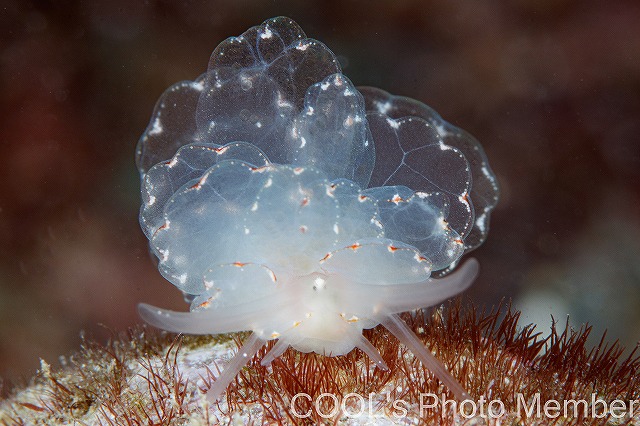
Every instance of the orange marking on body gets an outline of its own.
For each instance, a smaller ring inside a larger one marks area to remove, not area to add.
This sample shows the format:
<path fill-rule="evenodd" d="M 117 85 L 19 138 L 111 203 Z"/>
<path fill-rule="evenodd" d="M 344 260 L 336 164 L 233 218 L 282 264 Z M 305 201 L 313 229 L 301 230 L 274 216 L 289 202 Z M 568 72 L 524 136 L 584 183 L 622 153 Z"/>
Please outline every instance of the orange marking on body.
<path fill-rule="evenodd" d="M 360 248 L 362 244 L 356 243 L 350 246 L 347 247 L 355 251 L 356 250 Z"/>
<path fill-rule="evenodd" d="M 398 250 L 399 248 L 392 245 L 389 245 L 388 248 L 389 251 L 393 253 L 394 252 Z"/>
<path fill-rule="evenodd" d="M 301 207 L 307 206 L 309 203 L 309 199 L 310 198 L 306 197 L 302 199 L 301 204 L 300 202 Z"/>
<path fill-rule="evenodd" d="M 330 253 L 328 253 L 319 261 L 322 262 L 323 262 L 327 260 L 332 257 L 332 253 L 328 252 Z"/>
<path fill-rule="evenodd" d="M 246 263 L 238 262 L 234 262 L 233 265 L 237 267 L 242 267 L 246 265 Z"/>
<path fill-rule="evenodd" d="M 304 168 L 302 167 L 297 167 L 293 169 L 294 174 L 298 175 L 302 173 L 304 170 Z"/>
<path fill-rule="evenodd" d="M 157 233 L 161 231 L 162 230 L 168 229 L 168 225 L 166 221 L 163 225 L 156 229 L 153 235 L 155 237 Z"/>

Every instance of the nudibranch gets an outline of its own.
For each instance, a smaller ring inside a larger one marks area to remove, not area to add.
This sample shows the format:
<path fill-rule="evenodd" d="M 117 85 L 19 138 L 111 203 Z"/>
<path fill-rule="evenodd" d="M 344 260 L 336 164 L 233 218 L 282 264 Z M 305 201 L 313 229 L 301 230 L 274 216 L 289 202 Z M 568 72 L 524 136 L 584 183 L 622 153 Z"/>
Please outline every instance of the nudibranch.
<path fill-rule="evenodd" d="M 142 182 L 141 226 L 159 263 L 159 272 L 192 300 L 190 312 L 174 312 L 143 304 L 138 308 L 144 321 L 165 330 L 181 333 L 212 334 L 247 331 L 253 332 L 211 387 L 207 396 L 215 401 L 239 371 L 268 340 L 278 339 L 261 363 L 267 365 L 289 348 L 337 357 L 359 347 L 379 368 L 388 368 L 377 350 L 361 333 L 381 323 L 406 346 L 461 400 L 469 395 L 399 317 L 398 313 L 439 304 L 466 289 L 478 273 L 478 263 L 473 259 L 456 266 L 462 255 L 480 245 L 487 235 L 490 214 L 498 199 L 497 182 L 480 144 L 466 132 L 444 121 L 435 111 L 420 102 L 370 87 L 355 87 L 342 72 L 334 54 L 322 43 L 310 38 L 289 18 L 277 17 L 223 42 L 212 53 L 207 72 L 195 80 L 174 84 L 160 97 L 148 126 L 138 144 L 136 156 Z"/>

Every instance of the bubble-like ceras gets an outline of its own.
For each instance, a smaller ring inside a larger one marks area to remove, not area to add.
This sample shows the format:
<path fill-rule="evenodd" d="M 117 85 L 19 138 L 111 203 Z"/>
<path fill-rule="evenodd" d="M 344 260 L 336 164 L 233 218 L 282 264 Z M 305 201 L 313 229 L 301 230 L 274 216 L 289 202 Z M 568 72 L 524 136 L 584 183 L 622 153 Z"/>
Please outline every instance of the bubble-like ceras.
<path fill-rule="evenodd" d="M 191 312 L 173 312 L 142 304 L 139 312 L 148 323 L 173 332 L 211 334 L 249 330 L 253 332 L 210 390 L 209 397 L 217 398 L 237 373 L 267 340 L 279 339 L 261 363 L 268 364 L 288 348 L 334 356 L 360 348 L 381 368 L 387 368 L 378 351 L 362 336 L 362 330 L 382 324 L 396 336 L 461 399 L 467 394 L 396 314 L 437 304 L 468 288 L 477 273 L 478 263 L 471 259 L 445 278 L 431 279 L 434 270 L 446 276 L 464 252 L 477 247 L 487 235 L 489 214 L 497 201 L 497 185 L 480 145 L 469 135 L 444 121 L 426 105 L 372 88 L 356 89 L 342 73 L 334 54 L 323 44 L 307 37 L 293 20 L 276 17 L 220 44 L 212 54 L 207 72 L 192 82 L 181 82 L 168 89 L 159 101 L 137 149 L 137 161 L 142 179 L 141 225 L 159 262 L 160 273 L 192 299 Z"/>

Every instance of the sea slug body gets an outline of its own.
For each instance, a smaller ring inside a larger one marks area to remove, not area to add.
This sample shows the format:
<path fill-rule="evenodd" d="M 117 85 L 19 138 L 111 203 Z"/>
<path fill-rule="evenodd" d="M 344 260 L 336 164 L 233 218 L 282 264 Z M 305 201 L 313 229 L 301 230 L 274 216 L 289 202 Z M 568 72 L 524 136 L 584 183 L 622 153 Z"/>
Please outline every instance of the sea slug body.
<path fill-rule="evenodd" d="M 261 362 L 266 365 L 291 346 L 297 350 L 335 356 L 360 348 L 381 368 L 387 367 L 376 349 L 362 336 L 362 330 L 382 324 L 413 352 L 460 399 L 468 397 L 464 390 L 396 314 L 437 304 L 467 289 L 478 272 L 478 263 L 472 259 L 457 267 L 460 256 L 481 244 L 487 236 L 489 216 L 498 199 L 497 183 L 479 143 L 465 132 L 448 123 L 425 104 L 369 87 L 356 88 L 342 73 L 334 54 L 323 44 L 307 37 L 295 22 L 279 16 L 221 43 L 211 55 L 208 71 L 194 81 L 179 83 L 168 89 L 160 99 L 137 149 L 137 162 L 142 180 L 141 225 L 163 276 L 190 297 L 191 312 L 173 312 L 142 304 L 139 311 L 147 323 L 173 332 L 212 334 L 249 330 L 253 332 L 207 393 L 210 399 L 217 399 L 237 373 L 267 340 L 279 340 Z"/>

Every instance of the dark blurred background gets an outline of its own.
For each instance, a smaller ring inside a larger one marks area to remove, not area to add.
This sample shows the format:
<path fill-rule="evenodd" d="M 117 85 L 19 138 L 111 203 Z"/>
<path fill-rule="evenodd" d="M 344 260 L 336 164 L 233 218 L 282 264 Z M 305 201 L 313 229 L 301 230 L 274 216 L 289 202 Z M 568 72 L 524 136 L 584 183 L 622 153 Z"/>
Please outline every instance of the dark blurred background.
<path fill-rule="evenodd" d="M 481 261 L 482 274 L 467 295 L 479 304 L 494 305 L 506 296 L 524 311 L 523 324 L 536 321 L 547 333 L 552 314 L 563 323 L 569 313 L 574 326 L 591 321 L 599 334 L 608 327 L 610 339 L 618 338 L 633 347 L 640 336 L 640 2 L 587 0 L 445 1 L 401 0 L 391 2 L 365 1 L 143 1 L 118 0 L 102 1 L 3 1 L 0 14 L 0 376 L 7 382 L 33 374 L 41 357 L 56 365 L 58 357 L 78 348 L 81 330 L 101 340 L 139 321 L 134 307 L 141 301 L 186 310 L 179 291 L 160 277 L 147 251 L 145 239 L 138 226 L 139 180 L 134 164 L 134 148 L 162 91 L 176 81 L 195 78 L 205 70 L 210 53 L 220 41 L 276 15 L 290 15 L 310 36 L 326 43 L 339 57 L 345 72 L 355 84 L 377 86 L 393 93 L 415 97 L 436 109 L 445 119 L 473 133 L 482 143 L 502 187 L 502 199 L 492 218 L 488 241 L 473 254 Z"/>

